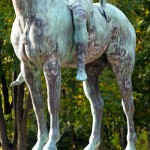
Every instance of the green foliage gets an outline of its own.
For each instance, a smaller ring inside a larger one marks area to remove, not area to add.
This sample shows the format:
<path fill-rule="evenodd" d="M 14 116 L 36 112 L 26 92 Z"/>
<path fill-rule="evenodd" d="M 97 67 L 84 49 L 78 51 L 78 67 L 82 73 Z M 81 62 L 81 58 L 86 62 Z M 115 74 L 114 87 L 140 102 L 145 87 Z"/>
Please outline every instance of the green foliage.
<path fill-rule="evenodd" d="M 140 133 L 137 140 L 137 150 L 149 150 L 150 146 L 149 148 L 150 145 L 148 136 L 149 136 L 147 130 L 147 128 L 142 128 L 142 131 L 141 128 L 139 132 L 139 129 L 137 129 L 137 133 Z"/>
<path fill-rule="evenodd" d="M 108 0 L 108 2 L 115 5 L 121 9 L 127 16 L 134 26 L 136 30 L 137 36 L 137 40 L 136 59 L 135 68 L 132 79 L 133 83 L 134 96 L 135 104 L 135 124 L 138 135 L 137 145 L 137 150 L 148 150 L 148 146 L 150 145 L 149 139 L 150 127 L 150 118 L 148 114 L 150 114 L 150 45 L 150 1 L 146 0 L 126 0 L 122 1 L 118 0 Z M 60 118 L 60 122 L 61 138 L 58 144 L 58 149 L 65 150 L 71 150 L 75 148 L 80 150 L 84 148 L 87 144 L 91 131 L 92 117 L 91 116 L 90 105 L 82 90 L 82 83 L 76 81 L 75 79 L 76 69 L 64 69 L 62 72 L 62 90 L 61 99 Z M 125 116 L 122 109 L 121 103 L 121 99 L 118 87 L 114 75 L 109 67 L 104 70 L 104 71 L 99 79 L 101 93 L 105 103 L 103 119 L 103 141 L 104 149 L 119 150 L 121 149 L 120 142 L 120 129 L 122 126 L 126 126 Z M 17 70 L 19 65 L 19 61 L 17 60 L 12 47 L 10 43 L 10 34 L 12 23 L 14 19 L 14 12 L 12 6 L 12 2 L 9 0 L 1 0 L 0 3 L 0 59 L 2 60 L 2 64 L 0 67 L 0 74 L 4 74 L 7 79 L 7 83 L 10 84 L 12 77 L 12 71 Z M 35 142 L 36 138 L 37 129 L 34 112 L 32 110 L 29 115 L 28 124 L 28 132 L 27 149 L 31 149 Z M 8 136 L 10 140 L 13 139 L 13 122 L 14 116 L 13 112 L 9 115 L 4 114 L 6 123 L 7 131 Z M 48 113 L 46 108 L 45 113 L 48 119 Z M 46 100 L 46 91 L 44 91 L 44 96 Z M 12 101 L 12 97 L 10 94 L 10 101 Z M 9 93 L 11 93 L 11 88 L 9 88 Z M 44 90 L 45 88 L 45 84 L 43 84 Z M 93 1 L 98 3 L 98 0 Z"/>
<path fill-rule="evenodd" d="M 104 132 L 104 147 L 107 149 L 119 149 L 121 148 L 120 143 L 120 132 L 121 126 L 125 126 L 126 124 L 126 122 L 124 114 L 122 109 L 121 102 L 120 92 L 118 88 L 118 86 L 115 79 L 114 74 L 110 69 L 108 66 L 103 72 L 101 76 L 100 77 L 100 90 L 105 103 L 104 108 L 103 120 Z"/>
<path fill-rule="evenodd" d="M 3 60 L 2 63 L 3 67 L 3 71 L 9 74 L 6 76 L 9 76 L 10 72 L 7 71 L 14 71 L 19 68 L 18 67 L 19 62 L 14 53 L 14 51 L 10 42 L 10 38 L 12 23 L 13 25 L 14 17 L 15 17 L 12 5 L 12 1 L 10 0 L 4 0 L 0 1 L 0 59 Z M 2 71 L 2 69 L 0 72 L 1 75 Z M 1 69 L 1 65 L 0 67 Z"/>
<path fill-rule="evenodd" d="M 88 133 L 90 133 L 90 129 L 91 121 L 89 105 L 88 101 L 86 99 L 84 93 L 83 95 L 82 84 L 79 82 L 75 81 L 75 77 L 76 69 L 72 70 L 68 69 L 67 70 L 63 70 L 62 75 L 62 80 L 63 78 L 62 85 L 62 89 L 64 89 L 65 95 L 66 96 L 62 95 L 61 102 L 60 115 L 61 123 L 60 121 L 61 134 L 62 136 L 60 141 L 58 144 L 58 148 L 63 149 L 70 149 L 72 148 L 67 146 L 75 144 L 77 145 L 75 146 L 79 148 L 77 149 L 83 149 L 88 141 Z M 71 136 L 72 138 L 72 139 L 70 138 Z M 74 143 L 72 142 L 75 141 Z M 69 142 L 70 144 L 67 143 Z"/>
<path fill-rule="evenodd" d="M 31 150 L 35 143 L 36 143 L 37 139 L 37 125 L 34 111 L 32 110 L 34 109 L 32 109 L 29 114 L 28 120 L 28 124 L 27 127 L 28 125 L 27 139 L 27 150 Z"/>

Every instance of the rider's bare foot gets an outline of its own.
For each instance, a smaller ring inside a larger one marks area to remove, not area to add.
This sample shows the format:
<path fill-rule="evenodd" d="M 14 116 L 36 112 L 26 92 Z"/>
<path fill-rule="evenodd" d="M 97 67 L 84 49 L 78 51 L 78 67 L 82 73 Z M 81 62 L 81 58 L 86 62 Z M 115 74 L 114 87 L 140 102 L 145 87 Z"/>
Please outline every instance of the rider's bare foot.
<path fill-rule="evenodd" d="M 84 67 L 81 67 L 77 68 L 77 71 L 76 80 L 83 81 L 85 81 L 87 79 L 87 75 L 85 69 L 85 66 L 83 64 Z"/>

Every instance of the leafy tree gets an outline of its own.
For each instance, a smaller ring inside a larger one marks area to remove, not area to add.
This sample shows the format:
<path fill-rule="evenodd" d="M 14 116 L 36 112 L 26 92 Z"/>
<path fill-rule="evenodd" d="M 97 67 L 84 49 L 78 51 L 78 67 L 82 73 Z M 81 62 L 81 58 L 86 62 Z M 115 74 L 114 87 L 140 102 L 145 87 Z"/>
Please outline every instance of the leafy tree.
<path fill-rule="evenodd" d="M 18 87 L 11 88 L 10 84 L 16 77 L 19 70 L 19 62 L 15 55 L 12 47 L 10 43 L 10 34 L 12 23 L 15 18 L 11 0 L 1 0 L 0 3 L 0 143 L 4 150 L 11 149 L 16 149 L 17 145 L 22 146 L 21 150 L 26 149 L 27 144 L 27 149 L 31 149 L 35 142 L 37 130 L 35 116 L 33 110 L 30 110 L 31 106 L 31 100 L 26 86 L 22 85 Z M 135 123 L 138 135 L 137 146 L 137 150 L 146 150 L 150 149 L 150 119 L 148 115 L 150 112 L 150 95 L 149 91 L 150 83 L 150 50 L 150 14 L 150 1 L 144 0 L 127 0 L 123 1 L 117 0 L 108 0 L 108 2 L 117 6 L 125 13 L 136 29 L 137 37 L 137 42 L 136 57 L 135 70 L 133 74 L 133 84 L 135 104 Z M 60 116 L 60 120 L 61 138 L 58 144 L 58 149 L 65 150 L 82 149 L 87 145 L 91 130 L 92 116 L 91 118 L 90 106 L 88 101 L 84 95 L 82 88 L 82 83 L 75 81 L 75 74 L 76 70 L 69 69 L 67 70 L 63 69 L 63 74 Z M 125 140 L 126 132 L 125 133 L 126 122 L 120 100 L 121 99 L 117 84 L 111 68 L 108 66 L 100 76 L 99 81 L 101 93 L 105 103 L 103 121 L 103 149 L 114 149 L 116 150 L 123 149 Z M 46 91 L 42 91 L 46 100 Z M 19 137 L 26 137 L 27 133 L 27 141 Z M 48 117 L 48 112 L 46 108 L 45 113 Z M 43 84 L 43 90 L 45 88 L 45 84 Z M 19 130 L 23 131 L 25 132 L 19 132 Z M 94 1 L 98 3 L 98 0 Z M 43 76 L 41 80 L 44 80 Z M 25 143 L 21 143 L 22 140 Z"/>
<path fill-rule="evenodd" d="M 18 149 L 26 149 L 26 125 L 27 119 L 30 103 L 30 97 L 25 95 L 24 88 L 24 84 L 20 85 L 21 86 L 11 88 L 10 83 L 16 78 L 19 66 L 19 62 L 14 53 L 12 46 L 10 42 L 10 34 L 13 21 L 15 16 L 14 15 L 14 11 L 12 5 L 12 1 L 8 0 L 10 1 L 2 0 L 4 1 L 0 1 L 0 143 L 2 144 L 2 148 L 5 150 L 11 149 L 15 150 L 18 146 Z M 25 104 L 24 100 L 26 100 Z M 11 73 L 14 72 L 14 74 Z"/>

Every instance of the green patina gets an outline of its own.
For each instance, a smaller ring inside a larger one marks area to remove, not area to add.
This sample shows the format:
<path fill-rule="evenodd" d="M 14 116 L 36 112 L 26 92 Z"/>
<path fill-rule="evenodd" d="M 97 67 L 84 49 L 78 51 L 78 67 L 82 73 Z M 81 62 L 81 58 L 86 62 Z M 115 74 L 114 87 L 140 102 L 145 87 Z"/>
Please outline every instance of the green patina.
<path fill-rule="evenodd" d="M 12 85 L 18 85 L 25 81 L 29 88 L 31 94 L 34 110 L 37 118 L 38 132 L 38 140 L 32 150 L 57 150 L 56 144 L 60 138 L 58 113 L 59 111 L 59 104 L 61 84 L 61 67 L 72 68 L 77 66 L 78 69 L 77 74 L 77 80 L 84 80 L 84 87 L 85 93 L 91 104 L 91 107 L 93 118 L 92 132 L 89 141 L 89 143 L 85 150 L 96 150 L 100 143 L 100 132 L 103 107 L 103 102 L 97 85 L 99 72 L 105 65 L 108 60 L 112 67 L 112 68 L 116 75 L 122 96 L 122 102 L 124 111 L 127 117 L 128 133 L 127 137 L 128 143 L 126 150 L 135 150 L 135 145 L 136 135 L 134 129 L 134 124 L 133 120 L 134 108 L 132 96 L 132 90 L 131 75 L 134 67 L 135 55 L 134 53 L 136 40 L 135 32 L 133 27 L 125 15 L 118 9 L 110 4 L 106 4 L 106 0 L 101 0 L 101 7 L 99 3 L 93 5 L 91 0 L 79 1 L 81 0 L 75 1 L 59 0 L 30 0 L 26 1 L 22 0 L 12 0 L 16 15 L 12 30 L 11 39 L 15 52 L 21 63 L 21 72 L 16 81 L 13 82 Z M 39 77 L 39 70 L 43 70 L 47 86 L 48 107 L 50 115 L 50 130 L 48 135 L 46 124 L 44 117 L 44 109 Z M 106 55 L 107 59 L 102 57 L 102 55 Z M 85 63 L 86 67 L 86 72 L 85 69 Z"/>

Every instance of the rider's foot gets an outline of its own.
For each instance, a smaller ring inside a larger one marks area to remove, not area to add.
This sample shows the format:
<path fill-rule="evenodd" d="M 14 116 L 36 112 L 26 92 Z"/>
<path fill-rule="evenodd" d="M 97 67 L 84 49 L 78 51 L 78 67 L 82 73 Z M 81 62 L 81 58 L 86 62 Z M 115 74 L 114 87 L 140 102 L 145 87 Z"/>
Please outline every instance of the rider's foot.
<path fill-rule="evenodd" d="M 78 67 L 77 70 L 76 80 L 83 81 L 85 81 L 87 79 L 87 75 L 85 70 L 85 65 L 81 65 L 84 66 L 84 67 Z"/>

